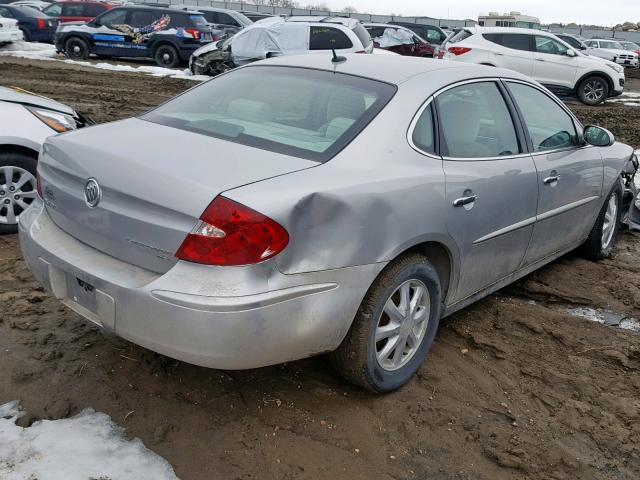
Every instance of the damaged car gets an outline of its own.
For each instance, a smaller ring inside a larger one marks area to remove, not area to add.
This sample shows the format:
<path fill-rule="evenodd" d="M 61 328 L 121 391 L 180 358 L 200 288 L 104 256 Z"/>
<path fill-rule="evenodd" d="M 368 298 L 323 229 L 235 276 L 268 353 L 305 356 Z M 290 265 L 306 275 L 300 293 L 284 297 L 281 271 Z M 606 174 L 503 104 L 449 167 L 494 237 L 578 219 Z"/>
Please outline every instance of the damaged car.
<path fill-rule="evenodd" d="M 435 46 L 423 39 L 415 33 L 407 28 L 400 26 L 394 26 L 385 24 L 369 23 L 364 24 L 373 41 L 375 48 L 379 48 L 393 52 L 400 55 L 432 58 L 434 56 Z"/>
<path fill-rule="evenodd" d="M 508 69 L 391 55 L 324 55 L 272 58 L 234 69 L 186 92 L 144 115 L 50 138 L 43 147 L 38 168 L 41 195 L 20 218 L 20 244 L 33 276 L 64 304 L 106 330 L 161 354 L 198 365 L 221 369 L 250 369 L 327 353 L 338 372 L 352 382 L 373 392 L 389 392 L 407 383 L 422 364 L 432 346 L 440 320 L 577 248 L 590 260 L 607 259 L 616 243 L 628 180 L 638 167 L 633 149 L 597 126 L 584 126 L 555 95 L 528 77 Z"/>
<path fill-rule="evenodd" d="M 93 124 L 91 120 L 76 112 L 71 108 L 53 100 L 32 94 L 23 90 L 0 87 L 0 234 L 16 233 L 18 221 L 21 215 L 36 198 L 36 170 L 39 151 L 46 138 L 53 135 L 84 127 Z"/>
<path fill-rule="evenodd" d="M 339 17 L 297 17 L 271 17 L 250 25 L 231 37 L 202 47 L 194 52 L 189 61 L 189 68 L 193 74 L 214 76 L 236 67 L 267 58 L 305 53 L 328 54 L 335 50 L 338 54 L 349 53 L 373 53 L 374 45 L 368 32 L 359 20 Z"/>

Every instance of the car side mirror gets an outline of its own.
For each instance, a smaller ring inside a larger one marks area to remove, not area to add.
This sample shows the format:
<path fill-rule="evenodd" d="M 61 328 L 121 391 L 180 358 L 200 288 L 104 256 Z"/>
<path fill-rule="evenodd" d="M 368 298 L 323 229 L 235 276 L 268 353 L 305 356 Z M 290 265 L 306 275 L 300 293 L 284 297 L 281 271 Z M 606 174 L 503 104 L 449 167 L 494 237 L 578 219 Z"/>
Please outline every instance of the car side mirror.
<path fill-rule="evenodd" d="M 572 49 L 568 49 L 566 52 L 566 55 L 570 57 L 575 57 L 577 56 L 576 52 Z"/>
<path fill-rule="evenodd" d="M 613 134 L 609 131 L 601 127 L 595 126 L 588 126 L 584 128 L 583 136 L 584 140 L 587 144 L 600 147 L 607 147 L 613 145 L 615 142 L 615 138 Z"/>

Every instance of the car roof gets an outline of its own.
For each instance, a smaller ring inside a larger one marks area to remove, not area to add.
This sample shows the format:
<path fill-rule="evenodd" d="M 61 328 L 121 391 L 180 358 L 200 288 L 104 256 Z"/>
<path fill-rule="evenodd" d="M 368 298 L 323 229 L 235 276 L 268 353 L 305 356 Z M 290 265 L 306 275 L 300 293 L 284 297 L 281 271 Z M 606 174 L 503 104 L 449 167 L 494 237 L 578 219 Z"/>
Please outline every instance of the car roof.
<path fill-rule="evenodd" d="M 346 17 L 318 16 L 287 16 L 289 17 L 284 17 L 285 21 L 292 22 L 324 23 L 339 24 L 351 28 L 355 27 L 359 23 L 361 23 L 360 20 L 352 18 Z"/>
<path fill-rule="evenodd" d="M 157 11 L 161 11 L 173 14 L 177 13 L 182 14 L 201 14 L 200 10 L 188 10 L 180 8 L 161 7 L 150 5 L 127 4 L 129 5 L 120 5 L 115 8 L 122 9 L 150 10 Z"/>
<path fill-rule="evenodd" d="M 362 24 L 366 27 L 375 27 L 396 28 L 401 28 L 405 29 L 407 28 L 403 25 L 395 24 L 381 23 L 365 22 Z"/>
<path fill-rule="evenodd" d="M 463 29 L 479 34 L 486 33 L 506 33 L 519 34 L 532 35 L 555 36 L 552 32 L 542 30 L 522 28 L 512 27 L 490 27 L 475 26 L 471 27 L 463 27 Z"/>
<path fill-rule="evenodd" d="M 345 54 L 346 61 L 336 64 L 332 63 L 332 54 L 314 54 L 312 55 L 297 55 L 277 57 L 254 63 L 249 66 L 266 65 L 294 67 L 333 71 L 372 79 L 392 84 L 399 85 L 413 77 L 420 75 L 427 74 L 431 76 L 456 77 L 453 81 L 462 80 L 466 78 L 477 78 L 502 76 L 530 81 L 527 77 L 516 72 L 487 66 L 452 61 L 428 59 L 416 57 L 393 55 Z"/>

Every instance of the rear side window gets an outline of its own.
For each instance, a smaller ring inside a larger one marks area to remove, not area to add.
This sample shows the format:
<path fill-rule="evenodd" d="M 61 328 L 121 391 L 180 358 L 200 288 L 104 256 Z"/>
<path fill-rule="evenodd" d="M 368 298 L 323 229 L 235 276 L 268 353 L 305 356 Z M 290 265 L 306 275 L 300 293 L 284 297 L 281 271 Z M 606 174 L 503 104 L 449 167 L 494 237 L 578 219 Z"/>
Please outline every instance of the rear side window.
<path fill-rule="evenodd" d="M 452 44 L 460 42 L 472 36 L 473 35 L 470 31 L 462 29 L 451 37 L 447 43 Z"/>
<path fill-rule="evenodd" d="M 445 144 L 445 156 L 457 158 L 479 158 L 508 156 L 520 153 L 519 145 L 512 117 L 504 100 L 496 84 L 492 82 L 480 82 L 458 86 L 444 92 L 436 98 L 438 113 Z"/>
<path fill-rule="evenodd" d="M 85 16 L 84 5 L 80 4 L 63 4 L 62 9 L 62 15 L 64 16 L 77 17 L 81 17 Z"/>
<path fill-rule="evenodd" d="M 433 115 L 431 105 L 429 105 L 422 113 L 413 130 L 412 138 L 414 145 L 423 151 L 429 153 L 435 153 L 435 140 Z"/>
<path fill-rule="evenodd" d="M 353 48 L 353 44 L 346 34 L 337 28 L 329 27 L 312 26 L 310 29 L 310 50 L 348 49 Z"/>
<path fill-rule="evenodd" d="M 563 148 L 570 148 L 579 144 L 574 122 L 570 115 L 566 112 L 548 96 L 533 87 L 518 83 L 508 82 L 509 88 L 520 109 L 535 152 Z"/>
<path fill-rule="evenodd" d="M 371 44 L 372 40 L 371 36 L 367 30 L 362 24 L 358 23 L 353 29 L 353 31 L 362 44 L 366 48 Z"/>
<path fill-rule="evenodd" d="M 323 162 L 331 158 L 356 137 L 387 103 L 395 93 L 396 87 L 382 82 L 344 74 L 309 69 L 282 67 L 254 66 L 237 70 L 209 81 L 163 105 L 142 117 L 146 120 L 270 151 Z"/>
<path fill-rule="evenodd" d="M 54 4 L 44 9 L 43 12 L 47 15 L 55 17 L 61 16 L 62 8 L 63 7 L 59 4 Z"/>
<path fill-rule="evenodd" d="M 526 51 L 530 51 L 531 47 L 530 36 L 521 34 L 486 33 L 488 34 L 483 34 L 483 38 L 493 43 L 495 43 L 511 49 Z"/>
<path fill-rule="evenodd" d="M 151 25 L 154 21 L 159 19 L 159 15 L 155 12 L 148 10 L 141 10 L 135 11 L 135 10 L 130 12 L 129 20 L 129 24 L 134 27 L 138 28 Z"/>
<path fill-rule="evenodd" d="M 234 26 L 241 26 L 234 18 L 227 14 L 222 12 L 218 12 L 218 14 L 217 23 Z"/>
<path fill-rule="evenodd" d="M 103 6 L 94 4 L 88 4 L 84 5 L 84 16 L 89 17 L 95 17 L 99 15 L 105 11 L 105 9 Z"/>
<path fill-rule="evenodd" d="M 0 7 L 0 17 L 9 18 L 14 18 L 14 16 L 12 12 L 8 9 L 3 7 Z"/>
<path fill-rule="evenodd" d="M 435 43 L 440 44 L 446 39 L 446 35 L 441 31 L 432 27 L 424 27 L 424 31 L 422 35 L 425 35 L 425 39 L 431 43 Z M 418 31 L 417 33 L 421 34 Z"/>

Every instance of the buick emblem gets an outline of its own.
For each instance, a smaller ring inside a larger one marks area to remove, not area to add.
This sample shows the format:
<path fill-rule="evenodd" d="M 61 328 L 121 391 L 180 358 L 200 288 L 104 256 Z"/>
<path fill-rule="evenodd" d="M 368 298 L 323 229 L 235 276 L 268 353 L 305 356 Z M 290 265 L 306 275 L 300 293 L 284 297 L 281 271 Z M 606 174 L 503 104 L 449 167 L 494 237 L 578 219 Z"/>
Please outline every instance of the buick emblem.
<path fill-rule="evenodd" d="M 91 208 L 95 208 L 100 202 L 102 193 L 99 185 L 96 179 L 92 178 L 89 178 L 86 183 L 84 189 L 84 195 L 86 204 Z"/>

